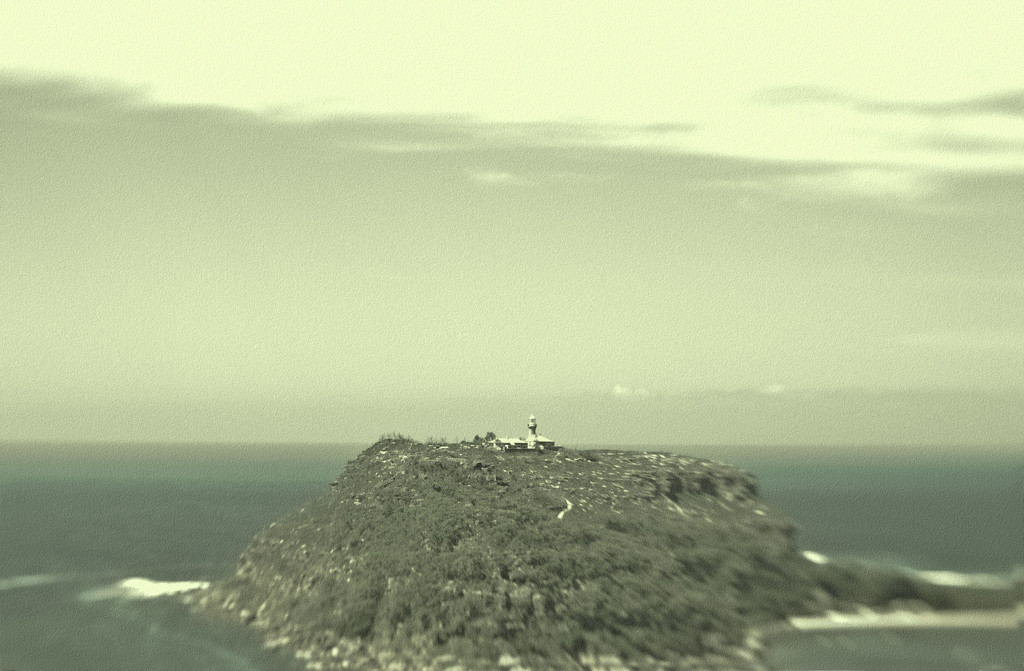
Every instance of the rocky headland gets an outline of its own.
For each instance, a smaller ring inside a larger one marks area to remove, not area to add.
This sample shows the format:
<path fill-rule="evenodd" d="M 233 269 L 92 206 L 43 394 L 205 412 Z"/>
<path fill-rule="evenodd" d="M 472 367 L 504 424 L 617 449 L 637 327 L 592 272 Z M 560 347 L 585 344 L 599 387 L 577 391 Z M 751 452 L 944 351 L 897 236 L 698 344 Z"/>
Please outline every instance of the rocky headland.
<path fill-rule="evenodd" d="M 951 590 L 905 574 L 811 561 L 796 548 L 796 525 L 761 499 L 754 475 L 720 462 L 656 452 L 562 450 L 537 453 L 506 453 L 478 445 L 430 445 L 399 437 L 380 440 L 351 461 L 325 494 L 259 532 L 241 556 L 236 574 L 185 597 L 196 610 L 241 621 L 262 630 L 267 646 L 288 648 L 311 669 L 461 669 L 465 671 L 528 669 L 652 670 L 659 669 L 764 669 L 762 636 L 793 618 L 864 609 L 1008 608 L 1022 595 L 1005 590 Z"/>

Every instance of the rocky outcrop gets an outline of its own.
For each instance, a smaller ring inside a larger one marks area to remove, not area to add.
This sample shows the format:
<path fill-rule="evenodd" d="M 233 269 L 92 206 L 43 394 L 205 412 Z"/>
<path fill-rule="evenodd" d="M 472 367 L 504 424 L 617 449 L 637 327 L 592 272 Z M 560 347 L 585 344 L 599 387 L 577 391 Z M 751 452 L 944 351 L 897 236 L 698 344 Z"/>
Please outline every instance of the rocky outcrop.
<path fill-rule="evenodd" d="M 818 586 L 817 567 L 796 551 L 794 524 L 760 500 L 754 476 L 727 464 L 663 453 L 571 450 L 538 454 L 508 454 L 465 445 L 435 446 L 397 439 L 380 441 L 350 462 L 324 495 L 261 531 L 242 554 L 236 574 L 188 597 L 195 609 L 236 619 L 263 630 L 268 646 L 289 648 L 312 669 L 762 669 L 759 643 L 751 634 L 754 625 L 778 622 L 788 615 L 820 613 L 837 602 Z"/>

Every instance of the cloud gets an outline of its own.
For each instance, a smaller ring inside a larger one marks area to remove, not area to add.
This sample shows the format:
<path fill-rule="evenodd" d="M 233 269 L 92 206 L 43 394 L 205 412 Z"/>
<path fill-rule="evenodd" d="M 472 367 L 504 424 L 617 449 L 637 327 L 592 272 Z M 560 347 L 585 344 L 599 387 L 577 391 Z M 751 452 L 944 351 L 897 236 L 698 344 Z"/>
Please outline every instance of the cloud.
<path fill-rule="evenodd" d="M 278 109 L 263 113 L 208 106 L 176 106 L 152 102 L 144 89 L 72 80 L 0 77 L 0 116 L 23 123 L 80 123 L 123 127 L 128 134 L 141 124 L 148 129 L 196 126 L 197 134 L 232 133 L 253 129 L 280 135 L 283 142 L 316 143 L 318 151 L 348 156 L 353 152 L 451 157 L 472 180 L 484 184 L 536 183 L 546 181 L 583 184 L 605 178 L 610 171 L 621 176 L 623 163 L 639 158 L 654 166 L 680 158 L 671 168 L 700 172 L 703 179 L 759 181 L 761 175 L 797 175 L 786 183 L 802 191 L 841 195 L 886 197 L 927 193 L 934 174 L 1024 170 L 1024 115 L 999 115 L 980 127 L 974 120 L 952 114 L 951 109 L 1012 111 L 1024 94 L 1013 93 L 940 104 L 865 101 L 836 91 L 811 87 L 765 90 L 749 105 L 740 105 L 702 121 L 628 125 L 573 123 L 484 123 L 465 116 L 312 115 L 301 110 Z M 478 160 L 485 156 L 501 156 L 497 165 Z M 546 162 L 544 166 L 523 165 L 525 159 Z"/>
<path fill-rule="evenodd" d="M 945 102 L 927 103 L 862 103 L 865 109 L 883 112 L 896 111 L 904 111 L 919 114 L 940 116 L 957 115 L 988 115 L 1024 118 L 1024 90 L 1016 90 L 1003 93 Z"/>
<path fill-rule="evenodd" d="M 764 90 L 753 97 L 754 109 L 749 115 L 749 123 L 757 125 L 759 118 L 761 132 L 779 140 L 777 155 L 791 155 L 794 160 L 815 157 L 820 161 L 845 162 L 920 173 L 946 173 L 1024 171 L 1024 90 L 953 101 L 879 101 L 819 87 L 789 87 Z M 888 194 L 888 189 L 882 184 L 881 195 Z M 754 139 L 746 143 L 753 148 Z"/>
<path fill-rule="evenodd" d="M 999 93 L 956 100 L 932 102 L 886 101 L 851 95 L 832 89 L 810 86 L 765 88 L 752 97 L 760 104 L 777 106 L 819 104 L 843 106 L 865 113 L 881 114 L 906 113 L 920 115 L 945 116 L 958 115 L 986 115 L 1024 118 L 1024 89 L 1013 90 Z"/>
<path fill-rule="evenodd" d="M 375 141 L 364 145 L 367 149 L 385 152 L 446 152 L 470 149 L 505 148 L 527 149 L 560 148 L 566 149 L 609 148 L 656 148 L 669 149 L 678 144 L 681 139 L 698 128 L 695 124 L 676 123 L 629 125 L 554 122 L 546 123 L 529 122 L 521 123 L 495 122 L 482 122 L 470 117 L 425 117 L 391 118 L 385 117 L 370 117 L 356 118 L 365 135 L 369 132 L 375 135 Z M 282 115 L 281 119 L 301 122 L 308 119 L 302 116 Z M 349 117 L 338 117 L 346 127 L 354 124 Z M 329 117 L 312 121 L 328 121 Z"/>
<path fill-rule="evenodd" d="M 716 192 L 757 209 L 773 199 L 813 202 L 871 199 L 920 208 L 931 197 L 961 199 L 1005 184 L 991 202 L 1005 200 L 1017 173 L 1024 175 L 1024 122 L 1009 117 L 986 127 L 951 118 L 922 124 L 914 117 L 817 110 L 809 115 L 775 108 L 811 101 L 843 106 L 853 98 L 821 89 L 782 89 L 764 95 L 773 105 L 753 105 L 705 122 L 628 125 L 553 123 L 482 123 L 465 116 L 314 116 L 281 110 L 261 113 L 208 106 L 177 106 L 152 102 L 143 89 L 56 79 L 0 78 L 0 112 L 13 138 L 5 149 L 9 180 L 25 189 L 44 189 L 28 168 L 53 176 L 45 184 L 79 187 L 84 199 L 101 187 L 97 162 L 117 159 L 125 168 L 121 185 L 126 210 L 135 196 L 147 207 L 172 194 L 168 188 L 157 189 L 158 178 L 179 191 L 195 182 L 196 193 L 216 200 L 261 190 L 270 179 L 307 205 L 342 202 L 345 191 L 362 191 L 361 179 L 379 182 L 386 173 L 390 188 L 427 190 L 462 180 L 489 187 L 558 185 L 582 189 L 604 183 L 649 188 L 653 183 L 682 192 Z M 61 166 L 44 157 L 61 155 Z"/>
<path fill-rule="evenodd" d="M 951 137 L 947 135 L 937 135 L 922 138 L 922 145 L 928 148 L 938 150 L 965 153 L 1024 152 L 1024 139 L 992 137 L 980 135 L 965 135 Z"/>
<path fill-rule="evenodd" d="M 696 130 L 700 127 L 699 124 L 689 123 L 659 123 L 655 124 L 648 124 L 638 127 L 639 130 L 651 133 L 688 133 Z"/>
<path fill-rule="evenodd" d="M 822 198 L 845 198 L 858 197 L 920 199 L 931 194 L 939 183 L 933 175 L 912 170 L 873 166 L 850 166 L 817 171 L 792 174 L 745 184 L 749 189 L 802 200 L 818 200 Z"/>
<path fill-rule="evenodd" d="M 618 398 L 630 398 L 634 397 L 645 398 L 651 395 L 648 390 L 644 388 L 638 388 L 634 389 L 620 384 L 615 384 L 611 391 L 612 395 Z"/>
<path fill-rule="evenodd" d="M 547 183 L 584 185 L 611 179 L 608 175 L 588 173 L 580 171 L 564 170 L 547 170 L 532 172 L 528 174 L 519 174 L 507 171 L 497 170 L 484 170 L 482 171 L 470 171 L 466 173 L 471 180 L 482 183 L 495 185 L 500 184 L 528 185 L 535 186 L 547 182 Z"/>
<path fill-rule="evenodd" d="M 55 77 L 41 77 L 33 75 L 20 75 L 8 73 L 0 76 L 0 113 L 30 116 L 42 114 L 48 116 L 61 110 L 83 113 L 103 113 L 146 104 L 149 98 L 144 88 L 127 86 L 113 82 Z"/>

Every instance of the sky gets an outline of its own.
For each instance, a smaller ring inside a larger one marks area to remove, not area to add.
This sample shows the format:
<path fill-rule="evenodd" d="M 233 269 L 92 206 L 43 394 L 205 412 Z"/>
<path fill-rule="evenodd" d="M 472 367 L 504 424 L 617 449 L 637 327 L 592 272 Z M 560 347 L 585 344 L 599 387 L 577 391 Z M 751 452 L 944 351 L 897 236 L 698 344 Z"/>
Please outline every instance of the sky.
<path fill-rule="evenodd" d="M 536 412 L 543 432 L 569 443 L 859 444 L 1020 443 L 1024 425 L 1024 14 L 1015 3 L 759 2 L 87 2 L 42 3 L 6 0 L 0 42 L 0 441 L 370 441 L 388 431 L 459 438 L 490 430 L 514 436 Z"/>

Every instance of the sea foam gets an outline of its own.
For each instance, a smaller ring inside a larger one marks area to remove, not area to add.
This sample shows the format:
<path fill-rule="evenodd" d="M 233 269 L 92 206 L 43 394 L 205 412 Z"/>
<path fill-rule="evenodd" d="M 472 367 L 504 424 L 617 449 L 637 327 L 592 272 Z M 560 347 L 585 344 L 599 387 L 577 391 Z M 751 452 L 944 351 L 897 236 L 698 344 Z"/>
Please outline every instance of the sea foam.
<path fill-rule="evenodd" d="M 927 581 L 937 585 L 959 587 L 971 587 L 998 590 L 1012 588 L 1014 583 L 1008 577 L 989 573 L 962 573 L 951 571 L 917 571 L 917 575 Z"/>
<path fill-rule="evenodd" d="M 1016 579 L 1008 574 L 986 573 L 968 573 L 945 570 L 924 570 L 902 565 L 898 565 L 894 567 L 935 585 L 951 587 L 968 587 L 978 589 L 1005 590 L 1013 588 L 1016 582 L 1020 582 L 1023 578 Z M 806 560 L 821 565 L 833 562 L 827 555 L 811 550 L 806 550 L 801 553 Z M 891 566 L 884 563 L 877 563 L 879 567 Z M 869 561 L 868 564 L 876 564 Z"/>
<path fill-rule="evenodd" d="M 824 564 L 829 562 L 829 558 L 825 555 L 814 551 L 806 550 L 808 551 L 803 551 L 802 555 L 808 560 L 814 563 L 819 564 Z"/>
<path fill-rule="evenodd" d="M 795 616 L 788 619 L 789 625 L 799 631 L 834 631 L 852 629 L 910 629 L 914 628 L 973 629 L 1019 629 L 1024 623 L 1024 609 L 1019 607 L 1015 609 L 942 612 L 908 612 L 904 611 L 882 612 L 864 608 L 855 613 L 840 613 L 831 611 L 822 616 L 803 617 Z"/>
<path fill-rule="evenodd" d="M 32 587 L 50 584 L 62 581 L 68 579 L 68 576 L 53 574 L 33 574 L 4 578 L 0 578 L 0 591 L 5 591 L 15 589 Z"/>
<path fill-rule="evenodd" d="M 182 593 L 207 588 L 210 583 L 206 581 L 158 581 L 137 577 L 133 577 L 121 580 L 114 584 L 85 591 L 79 595 L 79 599 L 85 601 L 92 601 L 110 599 L 119 599 L 138 600 Z"/>

